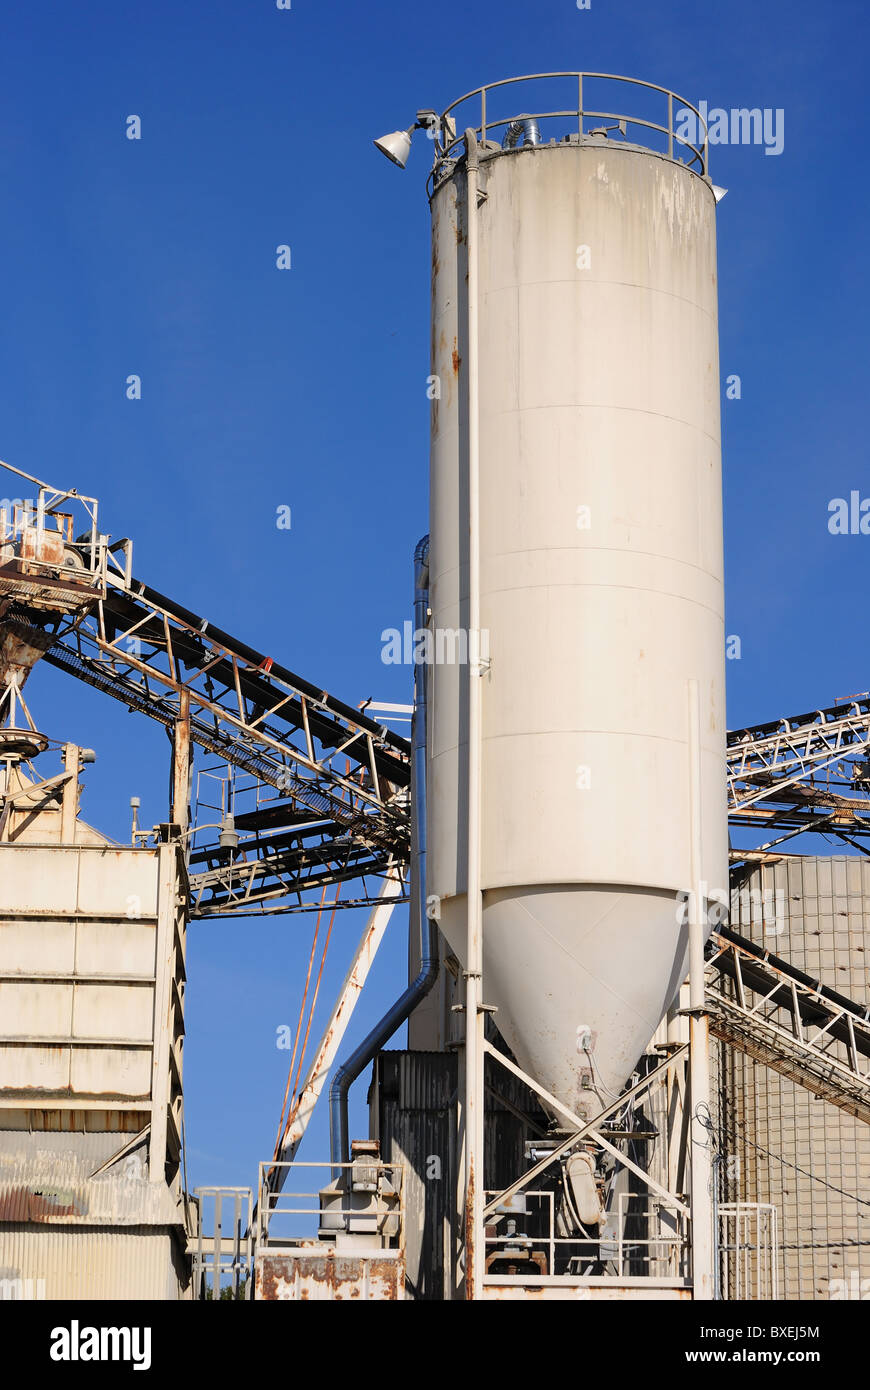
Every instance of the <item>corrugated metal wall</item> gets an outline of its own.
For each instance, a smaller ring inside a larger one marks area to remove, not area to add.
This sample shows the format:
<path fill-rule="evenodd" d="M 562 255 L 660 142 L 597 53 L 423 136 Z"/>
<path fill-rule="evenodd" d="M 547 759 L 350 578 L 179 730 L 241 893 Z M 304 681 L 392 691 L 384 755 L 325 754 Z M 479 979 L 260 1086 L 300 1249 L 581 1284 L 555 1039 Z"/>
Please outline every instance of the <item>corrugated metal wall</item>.
<path fill-rule="evenodd" d="M 723 1181 L 726 1199 L 775 1203 L 779 1216 L 781 1298 L 822 1299 L 858 1296 L 862 1279 L 870 1279 L 870 1128 L 773 1071 L 722 1044 L 719 1050 L 719 1139 L 725 1154 Z M 733 929 L 859 1003 L 870 1002 L 870 862 L 854 857 L 804 858 L 758 867 L 732 899 Z"/>
<path fill-rule="evenodd" d="M 131 1146 L 122 1135 L 32 1133 L 3 1129 L 0 1133 L 0 1262 L 5 1258 L 5 1224 L 23 1221 L 82 1226 L 138 1226 L 148 1223 L 167 1226 L 181 1222 L 178 1201 L 165 1184 L 149 1181 L 147 1135 Z M 103 1173 L 92 1176 L 121 1149 L 123 1155 Z"/>
<path fill-rule="evenodd" d="M 405 1212 L 406 1272 L 409 1295 L 417 1299 L 441 1299 L 449 1295 L 448 1285 L 458 1233 L 453 1227 L 458 1175 L 454 1168 L 458 1066 L 456 1053 L 387 1051 L 378 1055 L 370 1098 L 372 1105 L 372 1127 L 380 1141 L 383 1160 L 405 1163 Z M 488 1088 L 485 1119 L 485 1187 L 492 1190 L 506 1186 L 525 1167 L 524 1154 L 525 1127 L 509 1107 L 536 1118 L 543 1125 L 547 1124 L 528 1088 L 487 1059 L 486 1078 Z"/>
<path fill-rule="evenodd" d="M 3 1225 L 3 1251 L 0 1266 L 0 1298 L 26 1297 L 50 1300 L 177 1300 L 189 1296 L 189 1285 L 180 1260 L 177 1242 L 168 1231 L 145 1226 L 116 1230 L 87 1230 L 16 1223 Z"/>

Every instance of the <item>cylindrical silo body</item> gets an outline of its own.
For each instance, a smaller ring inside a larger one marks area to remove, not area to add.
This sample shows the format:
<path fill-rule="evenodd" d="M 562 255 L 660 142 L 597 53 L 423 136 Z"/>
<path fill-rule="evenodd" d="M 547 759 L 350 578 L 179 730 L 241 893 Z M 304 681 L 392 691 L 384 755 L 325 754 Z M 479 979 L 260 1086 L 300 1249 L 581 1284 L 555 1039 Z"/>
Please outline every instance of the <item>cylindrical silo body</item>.
<path fill-rule="evenodd" d="M 701 878 L 712 895 L 727 889 L 722 519 L 714 193 L 709 182 L 673 160 L 637 147 L 588 139 L 481 153 L 479 206 L 467 207 L 464 159 L 434 187 L 432 372 L 441 383 L 432 411 L 430 593 L 432 648 L 428 774 L 429 893 L 441 898 L 441 928 L 460 961 L 465 955 L 468 749 L 466 735 L 469 678 L 482 680 L 482 852 L 484 999 L 521 1066 L 576 1114 L 592 1115 L 619 1093 L 684 976 L 687 933 L 678 897 Z M 480 618 L 486 670 L 477 676 L 461 658 L 468 621 L 468 369 L 476 354 L 479 373 Z M 700 691 L 700 865 L 693 863 L 689 689 L 694 680 Z M 476 215 L 479 252 L 477 344 L 468 340 L 468 229 Z"/>

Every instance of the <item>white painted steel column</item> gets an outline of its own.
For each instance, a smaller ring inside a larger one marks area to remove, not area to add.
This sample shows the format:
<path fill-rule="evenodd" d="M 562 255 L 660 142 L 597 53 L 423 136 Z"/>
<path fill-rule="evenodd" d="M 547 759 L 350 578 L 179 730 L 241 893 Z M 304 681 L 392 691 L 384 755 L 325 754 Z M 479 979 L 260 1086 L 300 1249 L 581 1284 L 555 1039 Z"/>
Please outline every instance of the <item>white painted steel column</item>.
<path fill-rule="evenodd" d="M 171 1091 L 170 1060 L 172 1045 L 171 1027 L 175 921 L 178 881 L 175 843 L 161 844 L 157 853 L 157 917 L 155 935 L 155 973 L 152 1048 L 152 1067 L 150 1100 L 151 1126 L 149 1138 L 149 1181 L 162 1186 L 166 1182 L 165 1167 L 167 1158 L 168 1120 Z"/>
<path fill-rule="evenodd" d="M 691 1145 L 692 1271 L 694 1300 L 713 1300 L 715 1248 L 713 1224 L 713 1136 L 710 1128 L 710 1046 L 709 1023 L 705 1008 L 704 961 L 706 896 L 702 882 L 702 840 L 700 698 L 699 682 L 693 678 L 688 683 L 689 759 L 691 848 L 692 879 L 689 906 L 690 1085 L 691 1120 L 689 1136 Z"/>
<path fill-rule="evenodd" d="M 74 845 L 75 841 L 78 806 L 78 783 L 80 748 L 72 743 L 67 743 L 64 748 L 64 770 L 69 780 L 64 784 L 61 808 L 61 820 L 60 843 L 64 845 Z"/>
<path fill-rule="evenodd" d="M 175 722 L 173 732 L 172 779 L 172 803 L 170 809 L 170 821 L 179 825 L 183 834 L 187 832 L 189 821 L 190 786 L 192 767 L 190 729 L 190 690 L 185 687 L 180 692 L 178 717 Z"/>
<path fill-rule="evenodd" d="M 466 955 L 464 1105 L 465 1152 L 465 1297 L 469 1300 L 481 1297 L 485 1252 L 482 1220 L 484 1188 L 484 1088 L 483 1084 L 484 1042 L 481 986 L 482 978 L 481 779 L 480 552 L 479 494 L 478 263 L 478 197 L 479 157 L 475 132 L 465 131 L 467 191 L 467 342 L 466 365 L 468 412 L 468 752 L 467 932 Z"/>

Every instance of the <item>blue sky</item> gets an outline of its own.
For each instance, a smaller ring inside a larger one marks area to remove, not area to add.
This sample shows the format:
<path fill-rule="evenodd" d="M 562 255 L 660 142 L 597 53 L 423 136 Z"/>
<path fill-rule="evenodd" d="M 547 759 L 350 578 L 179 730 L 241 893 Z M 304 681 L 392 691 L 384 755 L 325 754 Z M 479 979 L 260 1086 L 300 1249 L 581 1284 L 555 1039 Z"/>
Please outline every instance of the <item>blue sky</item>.
<path fill-rule="evenodd" d="M 742 400 L 723 403 L 728 631 L 741 637 L 742 659 L 728 663 L 730 725 L 806 710 L 870 686 L 861 610 L 870 538 L 828 533 L 829 499 L 870 492 L 865 424 L 867 351 L 866 7 L 858 0 L 739 0 L 705 7 L 686 0 L 594 0 L 586 12 L 570 0 L 443 1 L 435 6 L 295 0 L 289 12 L 268 1 L 66 5 L 50 0 L 0 19 L 0 266 L 0 456 L 35 475 L 100 497 L 105 527 L 134 538 L 136 575 L 348 701 L 410 699 L 409 669 L 382 665 L 380 632 L 410 616 L 412 547 L 427 527 L 429 241 L 425 184 L 430 148 L 420 138 L 403 175 L 376 154 L 370 139 L 483 83 L 522 73 L 580 68 L 636 75 L 713 106 L 783 108 L 785 149 L 772 158 L 758 145 L 714 148 L 711 174 L 730 191 L 719 209 L 721 372 L 741 375 Z M 277 1026 L 294 1022 L 312 920 L 194 923 L 190 933 L 186 1074 L 189 1162 L 193 1183 L 251 1183 L 274 1138 L 288 1057 L 274 1046 Z M 130 794 L 141 795 L 143 824 L 165 817 L 165 733 L 48 667 L 36 671 L 27 692 L 39 728 L 96 748 L 100 761 L 86 773 L 85 816 L 110 834 L 126 837 Z M 351 1047 L 400 988 L 406 962 L 405 919 L 398 913 L 347 1042 Z M 340 916 L 323 1000 L 334 993 L 362 924 L 354 913 Z M 306 1156 L 326 1155 L 325 1113 L 313 1125 Z M 293 270 L 275 269 L 275 246 L 292 246 Z M 125 399 L 128 374 L 142 376 L 142 400 Z M 141 116 L 142 140 L 125 139 L 127 115 Z M 274 526 L 279 505 L 292 507 L 291 531 Z"/>

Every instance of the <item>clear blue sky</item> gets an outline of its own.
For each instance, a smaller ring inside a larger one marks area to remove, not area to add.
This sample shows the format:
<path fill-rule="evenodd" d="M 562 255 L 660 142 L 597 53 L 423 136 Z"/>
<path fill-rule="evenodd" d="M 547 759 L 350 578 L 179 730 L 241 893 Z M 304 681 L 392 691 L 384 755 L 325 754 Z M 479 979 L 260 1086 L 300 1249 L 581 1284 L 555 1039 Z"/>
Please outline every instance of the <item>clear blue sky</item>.
<path fill-rule="evenodd" d="M 380 631 L 409 617 L 412 546 L 427 527 L 429 218 L 424 188 L 430 150 L 421 138 L 403 175 L 376 154 L 370 140 L 484 82 L 525 72 L 582 68 L 644 77 L 711 106 L 784 109 L 785 150 L 772 158 L 759 145 L 714 148 L 712 177 L 730 190 L 719 211 L 722 373 L 740 373 L 743 399 L 724 404 L 728 632 L 741 636 L 742 660 L 728 663 L 730 725 L 805 710 L 870 686 L 862 607 L 870 538 L 828 534 L 828 500 L 870 490 L 866 434 L 867 306 L 866 7 L 860 0 L 738 0 L 711 6 L 692 0 L 597 0 L 584 12 L 571 0 L 443 0 L 439 5 L 303 0 L 280 12 L 272 0 L 62 4 L 49 0 L 0 19 L 0 266 L 0 456 L 31 473 L 100 497 L 107 529 L 134 537 L 136 575 L 345 699 L 410 699 L 409 670 L 380 663 Z M 194 1183 L 246 1183 L 272 1148 L 288 1058 L 274 1046 L 277 1025 L 294 1022 L 311 919 L 193 924 L 190 934 L 186 1078 L 189 1160 Z M 27 691 L 40 728 L 97 748 L 99 763 L 86 773 L 85 816 L 112 835 L 126 837 L 130 794 L 141 795 L 143 824 L 165 817 L 166 742 L 163 730 L 47 667 L 36 672 Z M 397 917 L 348 1041 L 358 1040 L 401 986 L 406 963 L 405 919 Z M 349 914 L 340 919 L 325 997 L 334 991 L 361 923 Z M 326 1155 L 325 1114 L 307 1143 L 307 1157 Z M 275 269 L 275 247 L 292 245 L 293 270 Z M 124 398 L 128 374 L 142 376 L 142 401 Z M 142 140 L 125 139 L 127 115 L 142 117 Z M 289 533 L 274 526 L 280 504 L 293 508 Z"/>

